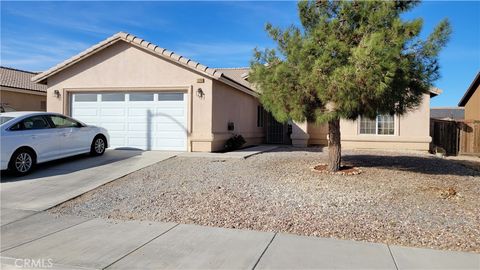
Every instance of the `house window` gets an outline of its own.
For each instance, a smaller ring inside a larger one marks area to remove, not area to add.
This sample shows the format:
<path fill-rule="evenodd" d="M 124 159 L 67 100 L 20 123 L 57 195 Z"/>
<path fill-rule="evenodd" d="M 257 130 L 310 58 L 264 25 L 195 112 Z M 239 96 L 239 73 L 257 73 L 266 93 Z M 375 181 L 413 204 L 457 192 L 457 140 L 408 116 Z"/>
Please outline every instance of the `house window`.
<path fill-rule="evenodd" d="M 101 95 L 101 100 L 104 101 L 110 102 L 111 101 L 121 101 L 119 102 L 125 101 L 125 94 L 123 93 L 105 93 Z"/>
<path fill-rule="evenodd" d="M 159 93 L 158 96 L 158 100 L 161 101 L 183 101 L 183 93 Z"/>
<path fill-rule="evenodd" d="M 96 102 L 97 100 L 97 94 L 75 94 L 74 97 L 74 101 L 77 102 Z"/>
<path fill-rule="evenodd" d="M 154 94 L 152 93 L 131 93 L 129 96 L 129 100 L 132 101 L 153 101 L 154 99 Z"/>
<path fill-rule="evenodd" d="M 265 116 L 264 118 L 265 111 L 262 106 L 257 106 L 257 127 L 264 127 L 264 122 Z"/>
<path fill-rule="evenodd" d="M 392 115 L 380 115 L 378 116 L 377 117 L 377 134 L 384 135 L 394 135 L 394 116 Z"/>
<path fill-rule="evenodd" d="M 360 134 L 384 135 L 394 135 L 395 127 L 395 120 L 393 115 L 378 115 L 376 118 L 372 119 L 365 117 L 360 117 Z"/>

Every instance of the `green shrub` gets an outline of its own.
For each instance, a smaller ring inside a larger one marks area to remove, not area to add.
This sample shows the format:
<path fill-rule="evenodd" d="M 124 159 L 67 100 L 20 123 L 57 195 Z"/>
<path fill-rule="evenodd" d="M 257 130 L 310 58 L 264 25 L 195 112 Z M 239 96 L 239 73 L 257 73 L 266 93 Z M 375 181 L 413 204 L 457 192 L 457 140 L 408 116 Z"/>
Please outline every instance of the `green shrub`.
<path fill-rule="evenodd" d="M 243 146 L 246 142 L 242 135 L 236 134 L 233 135 L 233 136 L 226 141 L 225 148 L 226 151 L 230 151 L 238 149 Z"/>
<path fill-rule="evenodd" d="M 446 154 L 446 150 L 444 148 L 437 146 L 435 148 L 435 153 L 437 153 Z"/>

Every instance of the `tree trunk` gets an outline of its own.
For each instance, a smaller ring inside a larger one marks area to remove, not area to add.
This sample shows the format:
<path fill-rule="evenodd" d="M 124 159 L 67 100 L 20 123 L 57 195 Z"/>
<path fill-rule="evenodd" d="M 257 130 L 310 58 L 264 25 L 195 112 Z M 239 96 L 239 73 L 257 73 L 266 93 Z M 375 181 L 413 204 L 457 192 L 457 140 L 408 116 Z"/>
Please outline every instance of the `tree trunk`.
<path fill-rule="evenodd" d="M 329 157 L 328 166 L 328 170 L 332 172 L 336 172 L 340 169 L 341 161 L 341 148 L 340 125 L 340 120 L 338 119 L 336 120 L 332 120 L 328 122 L 329 141 L 328 142 Z"/>

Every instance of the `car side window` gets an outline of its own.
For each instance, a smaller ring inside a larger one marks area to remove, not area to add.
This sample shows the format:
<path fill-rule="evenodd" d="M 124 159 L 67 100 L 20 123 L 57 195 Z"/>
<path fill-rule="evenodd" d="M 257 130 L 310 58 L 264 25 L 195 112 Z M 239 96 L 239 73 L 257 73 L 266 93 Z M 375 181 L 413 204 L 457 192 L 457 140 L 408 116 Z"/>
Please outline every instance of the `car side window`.
<path fill-rule="evenodd" d="M 78 122 L 74 120 L 63 116 L 51 115 L 49 117 L 52 122 L 55 126 L 57 128 L 64 128 L 81 127 L 82 125 Z"/>
<path fill-rule="evenodd" d="M 39 115 L 40 116 L 35 116 L 27 118 L 12 126 L 10 130 L 16 131 L 14 130 L 28 130 L 41 129 L 45 129 L 50 128 L 50 126 L 44 117 Z"/>

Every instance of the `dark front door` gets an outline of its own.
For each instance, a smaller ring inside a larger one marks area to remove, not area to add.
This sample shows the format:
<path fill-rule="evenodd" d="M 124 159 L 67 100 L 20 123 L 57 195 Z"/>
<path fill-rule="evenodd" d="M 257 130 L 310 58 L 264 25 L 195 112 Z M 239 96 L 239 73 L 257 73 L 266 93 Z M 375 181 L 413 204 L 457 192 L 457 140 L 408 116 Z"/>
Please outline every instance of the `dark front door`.
<path fill-rule="evenodd" d="M 288 123 L 281 123 L 277 121 L 276 120 L 272 115 L 271 113 L 267 113 L 267 137 L 266 139 L 267 143 L 272 144 L 291 144 L 290 136 L 291 130 L 290 132 L 289 127 Z"/>

